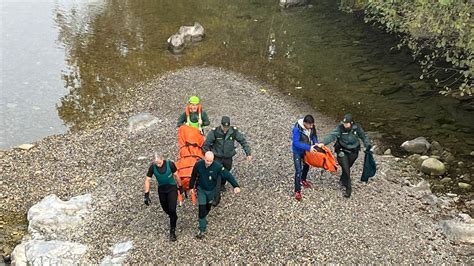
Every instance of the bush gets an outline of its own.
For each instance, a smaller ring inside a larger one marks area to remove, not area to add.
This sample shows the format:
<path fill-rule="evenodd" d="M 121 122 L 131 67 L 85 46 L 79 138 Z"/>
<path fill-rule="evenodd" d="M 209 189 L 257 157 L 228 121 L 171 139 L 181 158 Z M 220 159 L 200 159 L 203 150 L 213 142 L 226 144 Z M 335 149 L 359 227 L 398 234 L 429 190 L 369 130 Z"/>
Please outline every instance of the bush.
<path fill-rule="evenodd" d="M 412 51 L 414 57 L 421 63 L 422 71 L 420 79 L 431 78 L 439 85 L 442 94 L 457 94 L 462 96 L 467 95 L 471 96 L 474 92 L 473 83 L 473 72 L 474 58 L 473 53 L 474 27 L 471 17 L 473 6 L 472 1 L 468 0 L 373 0 L 365 0 L 365 6 L 358 1 L 341 0 L 341 7 L 347 2 L 358 8 L 362 5 L 365 9 L 365 21 L 374 23 L 382 27 L 387 31 L 398 35 L 401 41 L 397 48 L 407 45 Z"/>

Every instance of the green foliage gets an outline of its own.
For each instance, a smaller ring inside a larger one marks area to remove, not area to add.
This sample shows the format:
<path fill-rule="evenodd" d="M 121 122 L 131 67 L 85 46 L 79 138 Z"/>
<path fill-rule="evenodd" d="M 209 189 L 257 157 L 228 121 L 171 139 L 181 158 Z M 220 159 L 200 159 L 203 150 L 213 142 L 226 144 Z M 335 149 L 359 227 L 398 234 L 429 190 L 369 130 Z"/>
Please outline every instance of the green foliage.
<path fill-rule="evenodd" d="M 397 47 L 407 46 L 413 51 L 413 55 L 421 64 L 423 73 L 419 78 L 437 78 L 433 80 L 439 85 L 443 94 L 474 95 L 473 85 L 474 49 L 474 25 L 471 17 L 473 8 L 472 0 L 366 0 L 365 9 L 365 21 L 379 24 L 389 32 L 400 36 L 401 42 Z"/>

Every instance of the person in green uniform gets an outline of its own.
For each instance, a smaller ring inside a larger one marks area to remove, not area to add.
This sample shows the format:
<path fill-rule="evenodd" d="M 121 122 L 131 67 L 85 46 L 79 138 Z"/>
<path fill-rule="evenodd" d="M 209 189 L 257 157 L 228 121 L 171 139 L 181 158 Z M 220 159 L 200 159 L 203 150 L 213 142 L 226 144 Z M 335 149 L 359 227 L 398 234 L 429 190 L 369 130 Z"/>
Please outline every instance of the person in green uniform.
<path fill-rule="evenodd" d="M 200 128 L 204 126 L 208 126 L 210 123 L 208 116 L 206 112 L 202 110 L 202 106 L 201 106 L 199 97 L 195 96 L 191 96 L 186 107 L 186 109 L 184 113 L 179 117 L 177 124 L 178 127 L 184 124 L 186 124 L 193 127 Z"/>
<path fill-rule="evenodd" d="M 196 238 L 200 239 L 203 238 L 207 227 L 207 222 L 206 217 L 211 209 L 211 205 L 215 197 L 217 183 L 219 178 L 223 178 L 230 182 L 234 189 L 234 193 L 240 193 L 239 185 L 235 177 L 218 162 L 214 160 L 214 156 L 213 152 L 209 151 L 205 153 L 204 159 L 197 161 L 193 168 L 193 169 L 189 186 L 192 190 L 191 193 L 197 193 L 199 213 L 198 212 L 199 220 L 199 230 Z"/>
<path fill-rule="evenodd" d="M 223 116 L 221 122 L 221 126 L 213 129 L 207 134 L 203 147 L 203 152 L 212 151 L 215 156 L 215 160 L 223 165 L 223 167 L 229 171 L 232 169 L 233 158 L 236 154 L 235 140 L 242 146 L 248 161 L 252 159 L 250 147 L 243 134 L 235 127 L 230 125 L 230 118 L 227 116 Z M 218 186 L 216 198 L 213 204 L 215 206 L 219 205 L 221 191 L 225 191 L 226 180 L 221 178 L 221 183 L 216 185 Z"/>
<path fill-rule="evenodd" d="M 180 178 L 176 174 L 177 169 L 173 161 L 169 160 L 164 160 L 162 155 L 155 154 L 155 161 L 150 166 L 145 179 L 144 190 L 144 202 L 148 207 L 151 202 L 149 190 L 150 188 L 151 177 L 155 175 L 158 185 L 158 191 L 160 204 L 164 212 L 169 216 L 170 222 L 170 230 L 169 237 L 171 241 L 176 241 L 176 233 L 175 235 L 177 220 L 178 218 L 176 210 L 177 202 L 177 195 L 178 187 L 182 193 L 183 191 Z"/>
<path fill-rule="evenodd" d="M 351 114 L 345 114 L 343 120 L 329 135 L 324 138 L 323 142 L 316 145 L 320 147 L 336 141 L 334 148 L 337 155 L 337 160 L 342 169 L 342 173 L 340 178 L 340 182 L 345 189 L 344 196 L 350 198 L 352 190 L 350 174 L 350 169 L 357 158 L 360 150 L 360 139 L 364 144 L 366 150 L 370 150 L 372 146 L 370 141 L 367 135 L 359 124 L 355 123 Z"/>

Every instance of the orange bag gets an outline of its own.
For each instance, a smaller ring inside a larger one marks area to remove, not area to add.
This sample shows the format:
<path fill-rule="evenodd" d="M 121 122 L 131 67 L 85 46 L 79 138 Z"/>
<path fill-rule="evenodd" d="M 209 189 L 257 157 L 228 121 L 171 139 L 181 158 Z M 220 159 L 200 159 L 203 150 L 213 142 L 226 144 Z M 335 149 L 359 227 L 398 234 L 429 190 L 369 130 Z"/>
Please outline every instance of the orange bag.
<path fill-rule="evenodd" d="M 337 163 L 333 155 L 328 147 L 324 146 L 322 148 L 316 147 L 318 151 L 314 153 L 315 152 L 305 152 L 304 159 L 305 163 L 311 166 L 324 169 L 334 173 L 337 171 Z"/>
<path fill-rule="evenodd" d="M 204 157 L 202 149 L 205 139 L 200 130 L 197 128 L 186 125 L 182 125 L 178 130 L 178 135 L 179 157 L 177 161 L 176 160 L 177 174 L 181 180 L 183 187 L 186 191 L 190 189 L 189 184 L 193 167 L 196 162 L 200 159 Z"/>

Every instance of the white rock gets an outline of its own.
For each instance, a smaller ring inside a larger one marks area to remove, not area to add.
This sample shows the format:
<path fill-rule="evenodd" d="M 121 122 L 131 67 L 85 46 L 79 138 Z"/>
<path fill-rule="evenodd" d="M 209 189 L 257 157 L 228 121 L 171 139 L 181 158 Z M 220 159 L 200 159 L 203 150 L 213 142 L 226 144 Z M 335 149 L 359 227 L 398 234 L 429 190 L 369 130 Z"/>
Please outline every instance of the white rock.
<path fill-rule="evenodd" d="M 458 215 L 464 222 L 469 223 L 470 223 L 472 219 L 469 214 L 463 213 L 459 213 Z"/>
<path fill-rule="evenodd" d="M 110 248 L 113 254 L 112 256 L 108 256 L 104 257 L 104 258 L 100 264 L 101 265 L 112 265 L 123 264 L 128 255 L 128 251 L 133 248 L 133 242 L 131 241 L 127 241 L 129 242 L 125 242 L 117 244 Z"/>
<path fill-rule="evenodd" d="M 88 248 L 84 245 L 77 243 L 65 241 L 59 241 L 55 240 L 51 241 L 37 240 L 31 240 L 18 245 L 12 253 L 12 263 L 15 265 L 73 265 L 80 264 L 82 259 Z"/>
<path fill-rule="evenodd" d="M 149 113 L 141 113 L 136 115 L 129 118 L 128 121 L 128 125 L 129 123 L 128 129 L 129 133 L 132 133 L 140 131 L 146 129 L 159 122 L 161 121 L 156 117 Z"/>
<path fill-rule="evenodd" d="M 384 155 L 391 155 L 392 153 L 391 149 L 387 149 L 384 153 Z"/>
<path fill-rule="evenodd" d="M 401 148 L 402 148 L 407 151 L 412 153 L 416 153 L 421 154 L 426 153 L 429 149 L 431 145 L 424 137 L 419 137 L 409 141 L 404 141 L 406 142 L 402 143 Z"/>
<path fill-rule="evenodd" d="M 177 34 L 183 36 L 184 40 L 189 40 L 194 42 L 201 41 L 205 35 L 205 31 L 203 27 L 200 23 L 196 22 L 195 22 L 193 26 L 181 26 Z"/>
<path fill-rule="evenodd" d="M 474 244 L 474 224 L 470 224 L 462 223 L 452 220 L 445 220 L 440 222 L 440 225 L 448 239 L 461 242 L 466 243 Z"/>
<path fill-rule="evenodd" d="M 22 144 L 18 146 L 19 149 L 24 150 L 29 150 L 33 148 L 34 147 L 36 146 L 33 144 Z"/>
<path fill-rule="evenodd" d="M 115 245 L 115 246 L 111 248 L 111 250 L 113 253 L 113 255 L 117 255 L 128 252 L 129 250 L 133 248 L 133 242 L 131 241 L 126 241 L 128 242 L 119 243 Z"/>
<path fill-rule="evenodd" d="M 440 161 L 434 158 L 430 158 L 425 160 L 424 160 L 421 166 L 421 168 L 420 170 L 424 173 L 437 176 L 442 175 L 446 172 L 446 168 L 444 164 Z"/>
<path fill-rule="evenodd" d="M 284 8 L 286 8 L 298 6 L 302 6 L 307 5 L 309 1 L 307 0 L 280 0 L 280 6 Z"/>
<path fill-rule="evenodd" d="M 69 201 L 63 201 L 53 194 L 46 197 L 38 203 L 31 207 L 28 212 L 28 217 L 29 225 L 28 229 L 34 238 L 41 238 L 51 234 L 66 233 L 71 230 L 79 229 L 84 218 L 88 213 L 88 208 L 91 201 L 91 194 L 87 194 L 71 198 Z"/>

